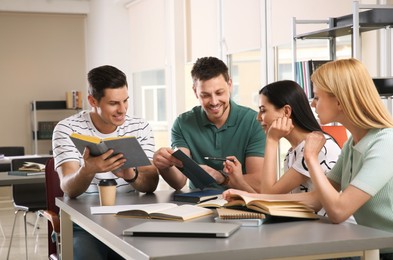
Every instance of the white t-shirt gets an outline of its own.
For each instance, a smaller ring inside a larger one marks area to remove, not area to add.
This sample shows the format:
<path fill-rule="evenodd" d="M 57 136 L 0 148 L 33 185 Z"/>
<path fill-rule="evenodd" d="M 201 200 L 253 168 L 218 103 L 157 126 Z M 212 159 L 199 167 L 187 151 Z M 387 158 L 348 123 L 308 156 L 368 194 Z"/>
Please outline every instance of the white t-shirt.
<path fill-rule="evenodd" d="M 300 187 L 293 190 L 292 193 L 308 191 L 312 190 L 312 184 L 308 170 L 304 158 L 304 149 L 305 141 L 303 141 L 294 149 L 289 149 L 284 160 L 284 172 L 291 168 L 297 171 L 297 172 L 306 176 L 309 178 L 306 184 L 301 185 Z M 339 146 L 330 136 L 325 134 L 326 142 L 324 146 L 321 150 L 318 156 L 319 161 L 325 174 L 331 170 L 335 164 L 341 152 L 341 150 Z"/>
<path fill-rule="evenodd" d="M 90 115 L 90 111 L 83 111 L 59 122 L 56 126 L 53 133 L 52 144 L 53 154 L 55 162 L 55 170 L 63 163 L 69 161 L 78 161 L 81 166 L 85 163 L 81 155 L 69 137 L 71 133 L 75 132 L 79 134 L 94 136 L 101 138 L 129 136 L 135 136 L 149 159 L 152 160 L 155 149 L 154 138 L 150 125 L 144 120 L 140 118 L 133 118 L 127 115 L 125 122 L 112 133 L 108 134 L 104 134 L 98 131 L 92 122 Z M 109 178 L 118 178 L 111 172 L 106 172 L 104 173 L 97 173 L 86 193 L 98 193 L 97 185 L 100 179 Z M 117 192 L 129 192 L 133 190 L 132 186 L 126 182 L 121 177 L 115 181 L 117 181 Z"/>

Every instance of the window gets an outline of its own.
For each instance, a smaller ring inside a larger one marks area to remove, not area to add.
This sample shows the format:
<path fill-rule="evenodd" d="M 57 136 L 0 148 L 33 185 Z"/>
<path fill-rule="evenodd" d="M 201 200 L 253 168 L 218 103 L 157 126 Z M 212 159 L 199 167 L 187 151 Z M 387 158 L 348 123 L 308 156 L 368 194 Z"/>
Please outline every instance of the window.
<path fill-rule="evenodd" d="M 233 85 L 232 98 L 235 102 L 241 105 L 249 107 L 257 111 L 258 103 L 258 93 L 261 86 L 260 51 L 248 51 L 234 54 L 228 56 L 229 61 L 228 64 Z"/>
<path fill-rule="evenodd" d="M 143 102 L 142 111 L 142 117 L 149 121 L 149 122 L 155 130 L 166 130 L 167 123 L 166 116 L 166 90 L 164 85 L 150 85 L 142 86 L 142 104 Z"/>
<path fill-rule="evenodd" d="M 155 70 L 139 72 L 133 74 L 133 94 L 134 110 L 135 108 L 134 114 L 147 120 L 151 126 L 153 131 L 156 145 L 156 147 L 164 147 L 168 146 L 168 139 L 167 98 L 167 88 L 166 83 L 165 72 L 164 68 L 159 70 Z"/>

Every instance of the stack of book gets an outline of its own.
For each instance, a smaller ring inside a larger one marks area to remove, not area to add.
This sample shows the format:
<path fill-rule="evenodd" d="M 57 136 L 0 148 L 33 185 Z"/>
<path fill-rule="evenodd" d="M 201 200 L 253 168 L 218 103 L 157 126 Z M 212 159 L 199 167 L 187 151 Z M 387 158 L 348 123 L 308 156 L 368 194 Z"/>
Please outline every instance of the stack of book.
<path fill-rule="evenodd" d="M 319 219 L 318 215 L 314 211 L 314 210 L 299 202 L 282 200 L 263 200 L 250 197 L 243 195 L 231 194 L 231 200 L 227 201 L 223 199 L 211 200 L 198 204 L 198 206 L 212 208 L 217 208 L 218 217 L 216 219 L 217 222 L 236 222 L 246 226 L 257 225 L 267 222 L 287 221 L 298 220 L 312 220 Z"/>
<path fill-rule="evenodd" d="M 82 93 L 81 91 L 73 90 L 71 91 L 67 91 L 66 94 L 66 108 L 71 109 L 82 109 L 83 98 L 82 97 Z"/>
<path fill-rule="evenodd" d="M 296 81 L 303 89 L 309 99 L 311 99 L 314 97 L 313 92 L 313 88 L 311 80 L 311 76 L 314 71 L 320 66 L 325 63 L 331 61 L 329 60 L 309 60 L 305 61 L 300 61 L 295 63 L 296 75 Z"/>
<path fill-rule="evenodd" d="M 52 139 L 53 131 L 58 122 L 56 121 L 42 121 L 38 122 L 38 129 L 37 136 L 39 140 L 48 139 Z"/>
<path fill-rule="evenodd" d="M 45 173 L 45 165 L 40 163 L 32 162 L 25 162 L 22 167 L 21 166 L 18 170 L 10 171 L 9 170 L 8 175 L 25 176 L 29 176 L 44 175 Z"/>

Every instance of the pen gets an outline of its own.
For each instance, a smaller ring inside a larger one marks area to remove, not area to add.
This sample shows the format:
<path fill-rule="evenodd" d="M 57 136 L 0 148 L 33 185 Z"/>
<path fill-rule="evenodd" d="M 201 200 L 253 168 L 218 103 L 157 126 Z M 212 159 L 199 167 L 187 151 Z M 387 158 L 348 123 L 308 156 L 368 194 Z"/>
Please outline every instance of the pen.
<path fill-rule="evenodd" d="M 204 157 L 204 159 L 209 160 L 224 161 L 228 160 L 232 162 L 234 162 L 234 160 L 232 159 L 221 158 L 215 157 Z"/>

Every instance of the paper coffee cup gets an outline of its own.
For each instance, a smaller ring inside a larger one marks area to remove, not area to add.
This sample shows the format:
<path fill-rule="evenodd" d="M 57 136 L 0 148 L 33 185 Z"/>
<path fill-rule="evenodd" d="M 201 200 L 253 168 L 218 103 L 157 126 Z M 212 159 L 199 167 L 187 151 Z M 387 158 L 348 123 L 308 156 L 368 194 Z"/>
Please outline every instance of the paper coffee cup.
<path fill-rule="evenodd" d="M 110 206 L 115 205 L 116 197 L 116 187 L 117 183 L 115 179 L 104 179 L 99 182 L 98 187 L 99 191 L 100 205 L 103 206 Z"/>

